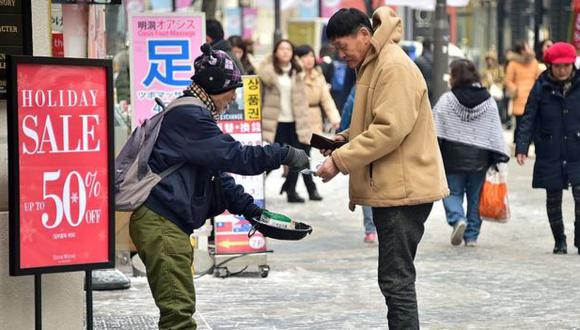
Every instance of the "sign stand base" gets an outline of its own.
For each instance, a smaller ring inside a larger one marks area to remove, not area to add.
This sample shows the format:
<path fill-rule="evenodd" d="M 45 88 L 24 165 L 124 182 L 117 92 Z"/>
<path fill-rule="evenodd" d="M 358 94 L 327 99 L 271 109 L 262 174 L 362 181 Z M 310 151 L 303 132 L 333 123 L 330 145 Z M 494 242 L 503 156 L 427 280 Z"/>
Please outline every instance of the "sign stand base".
<path fill-rule="evenodd" d="M 92 330 L 93 328 L 93 324 L 92 291 L 92 271 L 88 269 L 85 273 L 85 280 L 86 302 L 86 329 L 88 330 Z"/>
<path fill-rule="evenodd" d="M 42 328 L 42 299 L 41 295 L 42 291 L 41 274 L 35 274 L 34 276 L 35 290 L 35 329 L 37 330 L 41 330 Z"/>

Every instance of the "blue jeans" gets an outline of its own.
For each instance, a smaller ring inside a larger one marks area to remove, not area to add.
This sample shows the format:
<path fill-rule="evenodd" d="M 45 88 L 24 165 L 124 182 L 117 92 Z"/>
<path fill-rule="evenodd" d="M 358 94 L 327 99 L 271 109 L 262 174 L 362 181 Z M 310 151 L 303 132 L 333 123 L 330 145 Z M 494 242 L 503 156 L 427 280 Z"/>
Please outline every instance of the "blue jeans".
<path fill-rule="evenodd" d="M 365 230 L 365 234 L 374 233 L 376 232 L 376 228 L 373 222 L 373 220 L 372 207 L 368 206 L 362 206 L 363 214 L 364 226 Z"/>
<path fill-rule="evenodd" d="M 467 221 L 467 226 L 463 239 L 466 241 L 476 241 L 479 235 L 482 222 L 480 217 L 479 210 L 480 193 L 485 177 L 486 170 L 478 172 L 447 174 L 447 180 L 450 191 L 450 195 L 443 199 L 447 221 L 450 226 L 454 226 L 459 221 Z M 463 207 L 463 198 L 465 194 L 467 197 L 467 214 Z"/>

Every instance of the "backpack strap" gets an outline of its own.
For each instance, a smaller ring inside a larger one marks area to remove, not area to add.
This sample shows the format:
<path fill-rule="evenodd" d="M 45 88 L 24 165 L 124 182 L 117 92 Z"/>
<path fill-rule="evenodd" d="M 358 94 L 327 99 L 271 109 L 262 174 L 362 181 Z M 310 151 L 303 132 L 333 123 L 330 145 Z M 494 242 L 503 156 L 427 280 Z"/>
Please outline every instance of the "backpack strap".
<path fill-rule="evenodd" d="M 162 172 L 157 175 L 159 175 L 161 179 L 163 179 L 171 174 L 180 168 L 185 164 L 185 162 L 182 162 L 175 164 L 170 167 Z"/>
<path fill-rule="evenodd" d="M 165 114 L 170 111 L 177 107 L 185 105 L 192 105 L 200 107 L 207 110 L 207 106 L 200 100 L 192 96 L 183 96 L 172 101 L 165 107 L 164 112 Z"/>

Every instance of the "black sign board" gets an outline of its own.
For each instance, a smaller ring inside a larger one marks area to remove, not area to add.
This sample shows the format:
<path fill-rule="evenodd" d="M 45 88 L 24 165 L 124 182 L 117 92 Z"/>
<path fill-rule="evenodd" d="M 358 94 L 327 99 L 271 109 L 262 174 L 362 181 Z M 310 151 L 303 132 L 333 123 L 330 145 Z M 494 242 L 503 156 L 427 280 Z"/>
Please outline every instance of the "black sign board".
<path fill-rule="evenodd" d="M 21 46 L 23 42 L 22 33 L 22 19 L 21 14 L 12 14 L 8 15 L 1 15 L 2 18 L 0 24 L 0 46 Z"/>
<path fill-rule="evenodd" d="M 111 5 L 118 5 L 122 4 L 122 0 L 52 0 L 51 2 L 54 4 L 92 4 Z"/>
<path fill-rule="evenodd" d="M 22 12 L 22 1 L 20 0 L 0 0 L 0 13 L 7 14 L 17 14 Z"/>
<path fill-rule="evenodd" d="M 6 59 L 7 55 L 32 55 L 31 0 L 0 0 L 0 100 L 5 100 L 7 97 L 6 91 L 7 87 L 6 72 Z"/>
<path fill-rule="evenodd" d="M 428 11 L 417 10 L 413 10 L 413 38 L 414 40 L 430 38 L 431 40 L 433 37 L 433 32 L 435 20 L 434 12 Z"/>

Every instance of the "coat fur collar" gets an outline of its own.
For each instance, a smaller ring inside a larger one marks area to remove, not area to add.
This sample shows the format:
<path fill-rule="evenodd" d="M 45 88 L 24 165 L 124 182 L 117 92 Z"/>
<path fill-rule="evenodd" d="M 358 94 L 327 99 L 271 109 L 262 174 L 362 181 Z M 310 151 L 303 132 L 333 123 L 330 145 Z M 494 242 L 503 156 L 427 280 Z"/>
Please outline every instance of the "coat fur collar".
<path fill-rule="evenodd" d="M 258 68 L 257 72 L 260 77 L 262 81 L 265 85 L 270 86 L 278 85 L 278 75 L 275 71 L 273 63 L 273 55 L 268 55 L 262 62 Z M 300 61 L 296 56 L 295 58 L 300 65 Z M 299 73 L 299 75 L 303 76 L 304 72 Z"/>

